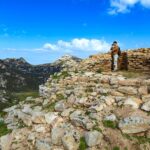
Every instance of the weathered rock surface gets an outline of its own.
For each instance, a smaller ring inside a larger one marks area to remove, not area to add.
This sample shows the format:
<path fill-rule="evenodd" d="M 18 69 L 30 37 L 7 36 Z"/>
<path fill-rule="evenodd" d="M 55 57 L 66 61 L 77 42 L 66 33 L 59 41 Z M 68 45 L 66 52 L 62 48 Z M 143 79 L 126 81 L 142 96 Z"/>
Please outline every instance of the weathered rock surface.
<path fill-rule="evenodd" d="M 119 127 L 123 133 L 129 134 L 134 133 L 138 133 L 146 131 L 150 129 L 150 117 L 144 116 L 146 117 L 137 115 L 132 115 L 130 116 L 125 118 L 119 122 Z"/>

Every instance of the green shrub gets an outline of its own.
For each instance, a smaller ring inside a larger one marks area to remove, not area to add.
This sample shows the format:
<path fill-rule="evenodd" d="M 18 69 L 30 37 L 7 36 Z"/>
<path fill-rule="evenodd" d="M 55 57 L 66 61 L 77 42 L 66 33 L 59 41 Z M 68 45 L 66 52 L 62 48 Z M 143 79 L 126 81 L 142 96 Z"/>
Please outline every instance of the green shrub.
<path fill-rule="evenodd" d="M 54 102 L 52 103 L 47 105 L 43 108 L 49 112 L 53 112 L 55 110 L 55 106 L 56 102 Z"/>
<path fill-rule="evenodd" d="M 39 96 L 39 92 L 37 91 L 30 91 L 26 92 L 22 92 L 14 93 L 12 94 L 14 98 L 18 100 L 19 101 L 24 101 L 27 97 L 31 97 L 36 98 Z"/>
<path fill-rule="evenodd" d="M 0 137 L 5 135 L 11 132 L 11 130 L 7 129 L 7 125 L 2 121 L 0 121 Z"/>
<path fill-rule="evenodd" d="M 112 128 L 113 129 L 117 128 L 117 123 L 114 121 L 108 120 L 104 120 L 103 123 L 104 127 Z"/>
<path fill-rule="evenodd" d="M 85 114 L 85 115 L 89 115 L 88 116 L 92 113 L 90 111 L 86 111 Z"/>
<path fill-rule="evenodd" d="M 97 125 L 93 127 L 93 130 L 95 130 L 102 133 L 101 127 L 100 129 Z"/>
<path fill-rule="evenodd" d="M 87 87 L 85 91 L 85 92 L 89 93 L 93 92 L 93 88 L 91 87 Z"/>
<path fill-rule="evenodd" d="M 113 150 L 119 150 L 121 149 L 117 146 L 113 147 Z"/>
<path fill-rule="evenodd" d="M 0 111 L 0 117 L 4 118 L 3 117 L 8 113 L 1 111 Z"/>
<path fill-rule="evenodd" d="M 100 73 L 102 73 L 102 69 L 100 68 L 95 72 Z"/>
<path fill-rule="evenodd" d="M 64 95 L 62 94 L 58 94 L 57 95 L 56 94 L 57 100 L 61 100 L 65 99 Z"/>
<path fill-rule="evenodd" d="M 60 75 L 56 74 L 52 75 L 52 79 L 56 79 L 65 78 L 69 76 L 69 73 L 66 71 L 64 71 L 59 74 Z"/>
<path fill-rule="evenodd" d="M 82 137 L 80 138 L 79 149 L 77 150 L 86 150 L 88 146 L 87 145 L 84 137 Z"/>
<path fill-rule="evenodd" d="M 139 144 L 150 143 L 150 138 L 148 138 L 144 136 L 133 136 L 133 138 L 137 139 L 138 143 Z"/>

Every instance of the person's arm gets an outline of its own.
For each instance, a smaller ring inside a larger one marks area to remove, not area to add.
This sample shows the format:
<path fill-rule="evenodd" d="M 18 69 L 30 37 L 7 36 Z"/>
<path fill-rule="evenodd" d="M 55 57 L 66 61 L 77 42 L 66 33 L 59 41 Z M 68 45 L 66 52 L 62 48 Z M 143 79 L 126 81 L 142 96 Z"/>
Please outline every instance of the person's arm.
<path fill-rule="evenodd" d="M 113 56 L 113 47 L 111 47 L 110 50 L 111 56 Z"/>

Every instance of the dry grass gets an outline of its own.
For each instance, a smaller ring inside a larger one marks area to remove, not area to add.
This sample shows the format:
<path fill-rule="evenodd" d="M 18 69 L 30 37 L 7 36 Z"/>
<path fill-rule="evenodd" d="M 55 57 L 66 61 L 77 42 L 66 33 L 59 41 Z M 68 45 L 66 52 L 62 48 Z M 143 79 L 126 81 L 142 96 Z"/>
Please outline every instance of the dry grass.
<path fill-rule="evenodd" d="M 119 71 L 118 73 L 122 75 L 127 78 L 139 78 L 146 79 L 150 78 L 150 73 L 139 72 L 127 71 Z"/>

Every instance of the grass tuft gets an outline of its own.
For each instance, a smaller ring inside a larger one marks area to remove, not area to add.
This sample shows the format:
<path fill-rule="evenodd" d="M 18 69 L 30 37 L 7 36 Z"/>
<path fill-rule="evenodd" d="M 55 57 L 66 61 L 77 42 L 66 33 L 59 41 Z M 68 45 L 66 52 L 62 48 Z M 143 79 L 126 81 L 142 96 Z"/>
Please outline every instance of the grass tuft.
<path fill-rule="evenodd" d="M 80 140 L 79 149 L 77 150 L 86 150 L 88 146 L 87 145 L 84 137 L 81 137 Z"/>
<path fill-rule="evenodd" d="M 103 123 L 104 127 L 113 128 L 111 129 L 116 129 L 117 127 L 117 123 L 114 121 L 108 120 L 104 120 Z"/>
<path fill-rule="evenodd" d="M 6 135 L 6 134 L 11 133 L 12 130 L 8 129 L 7 130 L 7 125 L 2 121 L 0 121 L 0 137 Z"/>

